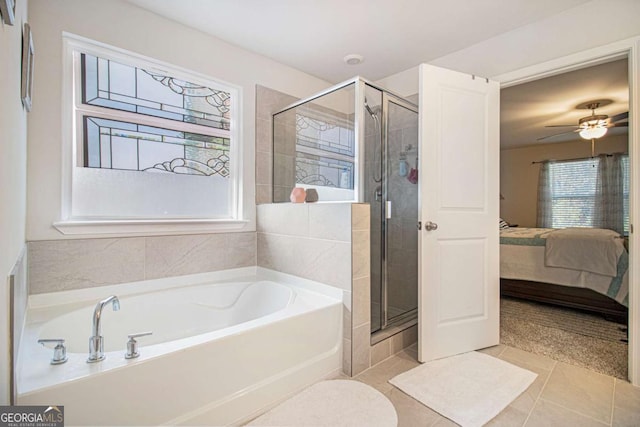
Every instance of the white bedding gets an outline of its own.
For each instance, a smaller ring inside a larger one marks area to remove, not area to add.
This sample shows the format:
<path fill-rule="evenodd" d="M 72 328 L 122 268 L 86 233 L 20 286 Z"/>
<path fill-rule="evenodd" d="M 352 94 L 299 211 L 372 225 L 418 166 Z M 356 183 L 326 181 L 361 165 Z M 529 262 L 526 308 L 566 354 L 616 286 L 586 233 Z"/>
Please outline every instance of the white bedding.
<path fill-rule="evenodd" d="M 618 261 L 624 249 L 623 241 L 620 235 L 612 230 L 602 229 L 576 228 L 568 228 L 553 231 L 546 238 L 545 265 L 549 267 L 559 267 L 590 272 L 611 277 L 616 277 Z"/>
<path fill-rule="evenodd" d="M 540 242 L 548 238 L 550 230 L 540 229 L 513 229 L 501 235 L 506 237 L 510 244 L 500 243 L 500 277 L 503 278 L 548 283 L 573 287 L 588 288 L 614 299 L 623 305 L 628 306 L 628 270 L 624 270 L 624 276 L 613 278 L 609 276 L 595 273 L 588 271 L 557 267 L 552 267 L 545 265 L 545 244 Z M 511 238 L 524 237 L 529 242 L 521 243 Z"/>

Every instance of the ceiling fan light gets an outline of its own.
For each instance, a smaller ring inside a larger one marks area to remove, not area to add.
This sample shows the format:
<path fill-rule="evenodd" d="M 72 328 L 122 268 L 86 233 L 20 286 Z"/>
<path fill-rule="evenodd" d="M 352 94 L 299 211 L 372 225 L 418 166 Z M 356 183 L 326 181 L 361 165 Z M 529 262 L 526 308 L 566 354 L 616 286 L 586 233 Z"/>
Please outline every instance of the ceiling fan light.
<path fill-rule="evenodd" d="M 607 127 L 599 126 L 592 127 L 587 127 L 583 129 L 578 134 L 584 139 L 590 140 L 591 139 L 597 139 L 603 137 L 607 132 Z"/>

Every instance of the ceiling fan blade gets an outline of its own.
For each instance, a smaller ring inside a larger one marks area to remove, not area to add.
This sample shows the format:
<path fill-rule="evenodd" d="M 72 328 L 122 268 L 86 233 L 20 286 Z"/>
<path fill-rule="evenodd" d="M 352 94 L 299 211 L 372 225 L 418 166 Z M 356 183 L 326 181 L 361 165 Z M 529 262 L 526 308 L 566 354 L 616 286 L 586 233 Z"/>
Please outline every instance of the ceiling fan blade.
<path fill-rule="evenodd" d="M 628 122 L 625 122 L 621 123 L 613 123 L 607 126 L 608 128 L 617 127 L 627 127 L 629 126 Z"/>
<path fill-rule="evenodd" d="M 575 125 L 546 125 L 548 126 L 544 126 L 549 128 L 556 127 L 576 127 L 576 128 L 579 126 Z"/>
<path fill-rule="evenodd" d="M 537 141 L 541 141 L 549 139 L 562 135 L 564 135 L 577 132 L 579 130 L 575 130 L 573 131 L 563 132 L 561 133 L 550 135 L 543 137 L 537 139 Z"/>
<path fill-rule="evenodd" d="M 610 117 L 610 123 L 614 123 L 625 120 L 628 120 L 628 112 L 624 112 Z"/>

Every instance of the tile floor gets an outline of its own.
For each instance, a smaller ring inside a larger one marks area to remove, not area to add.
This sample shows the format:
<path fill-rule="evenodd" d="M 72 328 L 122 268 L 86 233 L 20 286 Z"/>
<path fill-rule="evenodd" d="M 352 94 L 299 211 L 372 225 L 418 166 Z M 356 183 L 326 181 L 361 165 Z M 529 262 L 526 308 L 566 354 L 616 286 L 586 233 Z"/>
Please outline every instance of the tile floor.
<path fill-rule="evenodd" d="M 568 427 L 573 426 L 585 427 L 596 426 L 640 426 L 640 389 L 632 386 L 624 381 L 507 346 L 499 345 L 481 351 L 537 373 L 538 377 L 530 387 L 487 425 L 492 427 L 501 426 L 515 427 L 520 426 Z M 395 406 L 398 415 L 399 427 L 438 426 L 457 426 L 453 422 L 431 410 L 388 383 L 389 378 L 417 366 L 417 351 L 415 345 L 379 363 L 353 379 L 370 385 L 385 394 Z"/>

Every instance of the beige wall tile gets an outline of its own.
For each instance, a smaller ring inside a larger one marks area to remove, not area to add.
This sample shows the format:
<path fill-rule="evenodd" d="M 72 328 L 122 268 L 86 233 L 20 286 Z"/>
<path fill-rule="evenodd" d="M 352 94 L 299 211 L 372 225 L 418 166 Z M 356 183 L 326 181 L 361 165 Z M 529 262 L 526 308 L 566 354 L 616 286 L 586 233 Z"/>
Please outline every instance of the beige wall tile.
<path fill-rule="evenodd" d="M 299 269 L 298 264 L 301 260 L 295 257 L 295 237 L 264 233 L 259 232 L 257 235 L 257 257 L 258 265 L 262 267 L 290 274 L 295 274 Z"/>
<path fill-rule="evenodd" d="M 353 280 L 353 291 L 352 289 L 353 297 L 353 325 L 356 327 L 369 322 L 371 318 L 370 299 L 370 278 L 368 276 Z"/>
<path fill-rule="evenodd" d="M 29 276 L 30 292 L 34 294 L 99 286 L 143 280 L 145 271 L 145 238 L 117 238 L 115 239 L 89 239 L 28 242 Z"/>
<path fill-rule="evenodd" d="M 389 338 L 391 341 L 391 346 L 393 354 L 397 353 L 410 346 L 417 342 L 417 324 L 396 334 Z"/>
<path fill-rule="evenodd" d="M 295 102 L 300 99 L 276 90 L 265 87 L 260 85 L 256 85 L 256 117 L 260 119 L 270 119 L 271 115 L 275 112 Z"/>
<path fill-rule="evenodd" d="M 343 343 L 343 370 L 342 370 L 344 374 L 350 377 L 352 376 L 352 363 L 351 352 L 352 344 L 350 339 L 343 338 Z"/>
<path fill-rule="evenodd" d="M 309 232 L 309 204 L 279 203 L 261 205 L 257 207 L 257 230 L 260 232 L 285 235 L 307 237 Z"/>
<path fill-rule="evenodd" d="M 369 230 L 370 226 L 370 205 L 367 203 L 355 203 L 351 204 L 352 210 L 351 216 L 352 220 L 352 230 L 358 231 L 361 230 Z"/>
<path fill-rule="evenodd" d="M 371 366 L 374 366 L 388 358 L 392 355 L 391 348 L 391 340 L 387 339 L 380 342 L 370 347 L 370 360 Z"/>
<path fill-rule="evenodd" d="M 208 234 L 204 235 L 191 235 L 146 237 L 146 278 L 151 279 L 215 271 L 225 269 L 225 264 L 226 238 L 224 234 Z"/>
<path fill-rule="evenodd" d="M 351 204 L 345 203 L 322 203 L 320 204 L 309 204 L 309 236 L 316 238 L 342 241 L 347 242 L 351 242 Z"/>
<path fill-rule="evenodd" d="M 333 241 L 266 233 L 258 233 L 258 265 L 264 267 L 303 277 L 346 290 L 351 290 L 350 267 L 350 243 Z"/>
<path fill-rule="evenodd" d="M 358 278 L 370 275 L 370 234 L 369 230 L 352 231 L 353 264 L 353 277 Z"/>
<path fill-rule="evenodd" d="M 256 152 L 267 152 L 269 153 L 273 152 L 272 139 L 272 121 L 271 116 L 267 119 L 256 118 Z"/>
<path fill-rule="evenodd" d="M 352 339 L 352 328 L 353 330 L 352 321 L 352 292 L 344 290 L 343 293 L 343 337 L 348 339 Z"/>
<path fill-rule="evenodd" d="M 269 152 L 256 152 L 256 184 L 272 186 L 272 154 Z"/>
<path fill-rule="evenodd" d="M 370 324 L 368 323 L 354 329 L 352 333 L 352 374 L 357 375 L 363 372 L 371 366 L 370 359 Z"/>
<path fill-rule="evenodd" d="M 272 203 L 272 185 L 266 185 L 256 184 L 256 204 L 263 204 Z"/>
<path fill-rule="evenodd" d="M 224 235 L 226 242 L 224 250 L 224 268 L 227 269 L 254 266 L 257 264 L 257 237 L 255 232 L 247 232 L 245 233 L 225 233 Z"/>
<path fill-rule="evenodd" d="M 346 290 L 351 290 L 351 243 L 335 241 L 315 239 L 305 239 L 297 238 L 296 246 L 298 249 L 295 253 L 294 259 L 300 269 L 301 267 L 300 275 L 304 277 L 334 286 Z"/>
<path fill-rule="evenodd" d="M 343 337 L 347 339 L 351 339 L 352 335 L 352 325 L 351 318 L 352 320 L 351 312 L 344 304 L 343 306 Z"/>

